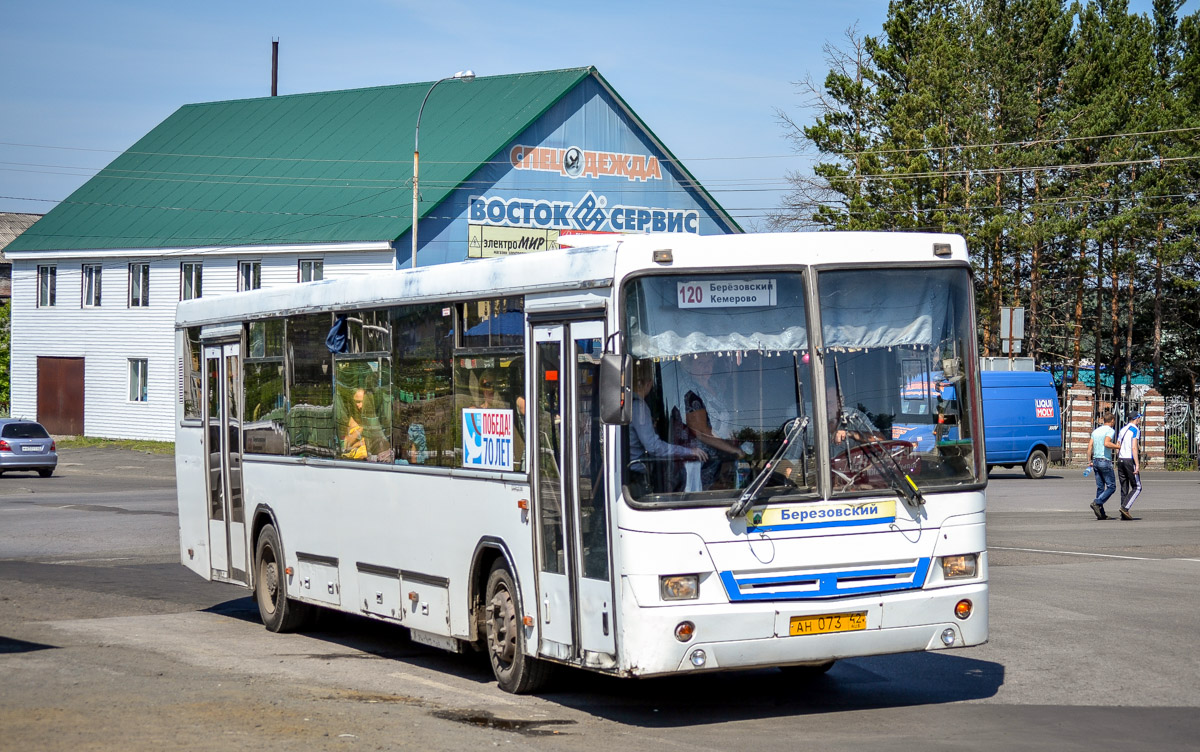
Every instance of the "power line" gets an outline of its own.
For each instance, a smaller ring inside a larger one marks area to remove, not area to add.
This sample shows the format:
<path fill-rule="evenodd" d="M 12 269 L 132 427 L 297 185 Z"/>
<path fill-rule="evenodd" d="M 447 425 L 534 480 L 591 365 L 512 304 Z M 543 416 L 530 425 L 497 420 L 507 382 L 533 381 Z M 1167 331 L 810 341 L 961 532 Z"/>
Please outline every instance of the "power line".
<path fill-rule="evenodd" d="M 933 145 L 895 149 L 870 149 L 844 152 L 847 155 L 898 154 L 953 150 L 984 149 L 1013 146 L 1022 147 L 1075 142 L 1199 132 L 1200 127 L 1185 127 L 1145 131 L 1132 131 L 1119 133 L 1022 140 L 981 144 L 953 144 L 938 146 Z M 0 141 L 0 146 L 120 154 L 128 155 L 202 159 L 222 159 L 242 161 L 265 161 L 311 163 L 402 164 L 411 165 L 411 159 L 378 160 L 211 154 L 107 149 Z M 756 155 L 698 156 L 673 158 L 664 155 L 658 158 L 660 162 L 671 163 L 677 162 L 758 160 L 763 159 L 812 158 L 793 152 L 788 154 Z M 423 159 L 426 164 L 481 164 L 476 160 L 458 161 L 436 161 Z M 482 164 L 502 164 L 508 162 L 507 157 Z"/>
<path fill-rule="evenodd" d="M 409 178 L 344 178 L 311 176 L 297 177 L 244 175 L 211 175 L 204 173 L 145 173 L 133 171 L 126 175 L 112 174 L 110 169 L 89 176 L 115 180 L 154 181 L 195 184 L 357 190 L 377 188 L 383 185 L 399 188 L 412 184 Z M 1031 173 L 1064 172 L 1150 165 L 1157 167 L 1200 160 L 1200 154 L 1175 157 L 1154 157 L 1139 159 L 1053 165 L 1014 166 L 905 173 L 850 174 L 831 177 L 799 178 L 812 182 L 849 182 L 924 180 L 966 177 L 970 178 Z M 725 192 L 769 192 L 794 188 L 796 179 L 781 178 L 785 181 L 778 186 L 742 187 L 749 180 L 760 185 L 775 180 L 770 178 L 731 178 L 702 182 L 678 179 L 679 188 L 658 189 L 678 193 L 693 190 L 719 190 Z M 430 179 L 423 182 L 428 188 L 487 188 L 495 186 L 496 180 L 439 181 Z M 526 184 L 518 190 L 570 194 L 581 190 L 556 182 L 542 185 Z M 23 172 L 90 177 L 82 174 L 40 170 L 24 170 L 0 167 L 0 171 Z M 341 182 L 326 185 L 318 181 Z"/>
<path fill-rule="evenodd" d="M 1200 131 L 1200 127 L 1181 128 L 1084 136 L 1077 136 L 1043 139 L 1038 139 L 982 144 L 958 144 L 939 146 L 914 147 L 901 149 L 870 149 L 859 151 L 849 151 L 844 154 L 857 156 L 883 154 L 901 154 L 937 151 L 979 149 L 988 149 L 1014 146 L 1023 148 L 1044 145 L 1096 140 L 1103 140 L 1184 133 Z"/>

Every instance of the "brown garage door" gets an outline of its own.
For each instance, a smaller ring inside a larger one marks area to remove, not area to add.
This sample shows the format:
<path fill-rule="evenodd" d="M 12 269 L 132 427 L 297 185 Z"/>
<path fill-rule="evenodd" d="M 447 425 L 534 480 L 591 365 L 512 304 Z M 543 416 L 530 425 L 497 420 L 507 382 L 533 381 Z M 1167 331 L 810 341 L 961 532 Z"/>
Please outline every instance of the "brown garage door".
<path fill-rule="evenodd" d="M 82 435 L 84 430 L 84 358 L 37 357 L 37 419 L 52 435 Z"/>

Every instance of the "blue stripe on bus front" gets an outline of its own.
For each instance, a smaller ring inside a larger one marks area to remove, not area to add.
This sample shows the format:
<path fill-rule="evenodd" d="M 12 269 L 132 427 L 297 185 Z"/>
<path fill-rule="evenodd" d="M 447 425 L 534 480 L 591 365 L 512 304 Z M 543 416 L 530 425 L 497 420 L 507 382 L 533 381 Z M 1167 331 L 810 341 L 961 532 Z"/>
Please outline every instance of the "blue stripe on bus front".
<path fill-rule="evenodd" d="M 892 523 L 896 520 L 894 516 L 866 519 L 827 521 L 783 525 L 747 526 L 747 532 L 763 532 L 835 527 L 872 525 L 877 524 Z"/>
<path fill-rule="evenodd" d="M 922 588 L 932 559 L 922 558 L 912 567 L 826 572 L 810 574 L 773 577 L 755 577 L 739 578 L 729 571 L 720 572 L 720 578 L 731 601 L 790 600 L 817 599 Z M 856 587 L 838 587 L 841 581 L 851 579 L 857 580 L 878 577 L 893 577 L 911 573 L 911 578 L 900 581 Z M 743 586 L 785 586 L 796 583 L 817 584 L 817 589 L 791 590 L 786 589 L 747 593 L 742 592 Z"/>

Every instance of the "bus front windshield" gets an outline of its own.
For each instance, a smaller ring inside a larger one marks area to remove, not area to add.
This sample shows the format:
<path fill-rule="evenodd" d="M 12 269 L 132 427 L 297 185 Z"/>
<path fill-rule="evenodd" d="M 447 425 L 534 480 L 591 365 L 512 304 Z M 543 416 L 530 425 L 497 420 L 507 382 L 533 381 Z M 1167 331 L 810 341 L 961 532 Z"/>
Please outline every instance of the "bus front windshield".
<path fill-rule="evenodd" d="M 797 272 L 774 272 L 641 277 L 626 284 L 623 303 L 628 348 L 634 360 L 632 424 L 624 431 L 623 480 L 632 499 L 645 502 L 681 500 L 727 502 L 758 478 L 758 498 L 816 493 L 816 430 L 803 275 Z M 783 452 L 779 451 L 795 419 L 802 419 Z"/>
<path fill-rule="evenodd" d="M 833 270 L 818 274 L 826 410 L 833 495 L 893 488 L 907 476 L 923 491 L 945 489 L 981 481 L 979 454 L 973 428 L 974 371 L 970 338 L 974 336 L 970 310 L 971 282 L 966 268 Z"/>
<path fill-rule="evenodd" d="M 623 291 L 624 332 L 633 363 L 632 423 L 623 431 L 622 480 L 630 498 L 641 503 L 730 503 L 748 492 L 754 503 L 783 498 L 893 493 L 919 503 L 923 493 L 978 484 L 982 478 L 982 457 L 974 429 L 975 409 L 970 276 L 965 268 L 830 269 L 817 275 L 821 348 L 810 348 L 804 271 L 642 276 L 627 283 Z M 820 434 L 826 437 L 828 465 L 820 462 Z M 823 378 L 823 391 L 813 388 L 818 367 Z"/>

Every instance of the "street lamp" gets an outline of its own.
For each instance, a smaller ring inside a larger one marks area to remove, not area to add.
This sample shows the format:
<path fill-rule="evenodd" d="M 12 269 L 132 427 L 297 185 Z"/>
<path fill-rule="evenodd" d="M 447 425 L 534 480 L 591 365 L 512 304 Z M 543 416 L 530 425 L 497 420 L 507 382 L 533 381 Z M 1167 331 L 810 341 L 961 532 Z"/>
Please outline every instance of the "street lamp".
<path fill-rule="evenodd" d="M 468 83 L 474 80 L 475 76 L 473 70 L 458 71 L 452 76 L 439 79 L 433 83 L 426 94 L 418 113 L 414 137 L 414 153 L 412 186 L 413 200 L 411 233 L 412 237 L 412 254 L 411 265 L 414 270 L 417 266 L 418 224 L 418 179 L 419 157 L 419 129 L 424 107 L 436 86 L 445 81 L 458 80 Z"/>

